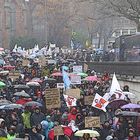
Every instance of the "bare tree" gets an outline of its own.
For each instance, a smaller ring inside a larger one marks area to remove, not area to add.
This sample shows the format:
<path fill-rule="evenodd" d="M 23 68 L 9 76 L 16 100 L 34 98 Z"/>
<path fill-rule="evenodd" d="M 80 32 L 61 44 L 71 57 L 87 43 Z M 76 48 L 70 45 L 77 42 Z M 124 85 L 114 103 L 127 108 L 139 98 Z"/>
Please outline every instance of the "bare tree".
<path fill-rule="evenodd" d="M 95 2 L 99 4 L 100 6 L 100 13 L 101 13 L 107 16 L 119 16 L 124 17 L 136 23 L 137 27 L 137 30 L 140 31 L 140 0 L 93 0 L 93 2 Z"/>

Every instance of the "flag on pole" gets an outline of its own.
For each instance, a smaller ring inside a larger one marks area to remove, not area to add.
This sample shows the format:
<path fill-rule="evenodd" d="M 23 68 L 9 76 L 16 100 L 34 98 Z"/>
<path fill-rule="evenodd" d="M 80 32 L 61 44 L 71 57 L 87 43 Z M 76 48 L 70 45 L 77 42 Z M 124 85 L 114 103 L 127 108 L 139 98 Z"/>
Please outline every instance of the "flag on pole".
<path fill-rule="evenodd" d="M 96 108 L 104 111 L 105 113 L 106 111 L 106 106 L 110 103 L 108 101 L 98 94 L 96 93 L 95 97 L 93 101 L 92 106 Z"/>
<path fill-rule="evenodd" d="M 104 97 L 107 101 L 108 100 L 113 96 L 114 96 L 113 99 L 113 100 L 116 99 L 125 99 L 126 98 L 122 90 L 121 89 L 120 85 L 116 77 L 115 73 L 114 73 L 111 86 L 110 91 L 110 92 L 105 94 Z"/>
<path fill-rule="evenodd" d="M 67 73 L 66 70 L 68 70 L 68 67 L 64 66 L 62 68 L 63 81 L 66 89 L 69 89 L 70 88 L 71 82 Z"/>

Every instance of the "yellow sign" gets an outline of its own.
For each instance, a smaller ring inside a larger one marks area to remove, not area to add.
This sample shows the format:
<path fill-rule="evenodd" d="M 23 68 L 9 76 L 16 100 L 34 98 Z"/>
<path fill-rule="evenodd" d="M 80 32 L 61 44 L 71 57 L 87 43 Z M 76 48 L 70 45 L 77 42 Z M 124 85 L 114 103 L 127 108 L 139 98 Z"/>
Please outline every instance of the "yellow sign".
<path fill-rule="evenodd" d="M 85 117 L 85 128 L 96 127 L 100 127 L 100 117 Z"/>

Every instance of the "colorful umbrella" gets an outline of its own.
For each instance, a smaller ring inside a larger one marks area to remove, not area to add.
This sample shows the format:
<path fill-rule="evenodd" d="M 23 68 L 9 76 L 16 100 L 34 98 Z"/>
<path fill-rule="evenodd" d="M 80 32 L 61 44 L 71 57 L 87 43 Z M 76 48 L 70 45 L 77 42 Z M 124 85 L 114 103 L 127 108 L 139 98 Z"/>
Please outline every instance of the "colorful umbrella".
<path fill-rule="evenodd" d="M 89 75 L 85 73 L 77 73 L 77 75 L 83 77 L 87 77 Z"/>
<path fill-rule="evenodd" d="M 0 88 L 4 88 L 6 85 L 4 82 L 0 81 Z"/>
<path fill-rule="evenodd" d="M 98 80 L 97 76 L 89 76 L 84 79 L 83 80 L 83 81 L 87 81 L 91 82 L 98 81 Z"/>
<path fill-rule="evenodd" d="M 28 102 L 32 101 L 32 99 L 30 98 L 23 98 L 18 100 L 17 99 L 16 104 L 20 104 L 23 105 L 27 103 Z"/>
<path fill-rule="evenodd" d="M 62 126 L 64 134 L 65 135 L 69 137 L 71 137 L 73 133 L 72 129 L 70 127 L 66 126 Z M 54 129 L 51 129 L 49 132 L 49 138 L 50 140 L 54 140 L 54 136 L 55 138 L 54 133 Z"/>
<path fill-rule="evenodd" d="M 36 82 L 41 83 L 44 81 L 39 78 L 34 78 L 30 81 L 32 82 Z"/>
<path fill-rule="evenodd" d="M 32 86 L 39 86 L 41 85 L 37 82 L 29 82 L 25 85 Z"/>
<path fill-rule="evenodd" d="M 61 72 L 58 72 L 51 74 L 51 76 L 62 76 L 62 73 Z"/>
<path fill-rule="evenodd" d="M 32 107 L 35 106 L 33 107 L 37 106 L 41 107 L 43 105 L 40 103 L 35 101 L 32 101 L 25 103 L 24 106 L 28 106 Z"/>
<path fill-rule="evenodd" d="M 124 105 L 120 108 L 123 109 L 136 109 L 140 108 L 140 105 L 138 104 L 134 104 L 130 103 L 125 105 Z"/>
<path fill-rule="evenodd" d="M 85 129 L 86 130 L 81 130 L 77 131 L 74 135 L 79 137 L 83 137 L 84 134 L 89 134 L 91 138 L 99 137 L 100 135 L 97 131 L 93 130 Z"/>
<path fill-rule="evenodd" d="M 108 105 L 107 108 L 113 108 L 111 109 L 115 110 L 126 104 L 127 104 L 129 103 L 125 100 L 119 99 L 111 101 Z"/>
<path fill-rule="evenodd" d="M 2 67 L 4 68 L 3 69 L 7 70 L 11 70 L 15 68 L 15 66 L 7 65 Z"/>

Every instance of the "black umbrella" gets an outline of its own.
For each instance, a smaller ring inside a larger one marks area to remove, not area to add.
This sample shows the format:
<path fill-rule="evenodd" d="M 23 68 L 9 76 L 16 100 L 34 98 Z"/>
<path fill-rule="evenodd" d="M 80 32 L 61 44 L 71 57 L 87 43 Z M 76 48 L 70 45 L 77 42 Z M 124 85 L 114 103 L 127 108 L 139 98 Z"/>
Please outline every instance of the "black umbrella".
<path fill-rule="evenodd" d="M 14 96 L 17 96 L 29 98 L 31 96 L 24 91 L 20 91 L 22 92 L 18 92 L 14 93 Z"/>
<path fill-rule="evenodd" d="M 52 83 L 56 82 L 56 79 L 52 78 L 47 78 L 45 81 L 48 83 Z"/>
<path fill-rule="evenodd" d="M 24 85 L 20 84 L 18 85 L 14 85 L 14 88 L 17 89 L 28 89 L 30 87 L 28 85 Z"/>
<path fill-rule="evenodd" d="M 127 116 L 136 117 L 140 116 L 140 113 L 136 112 L 127 111 L 123 111 L 118 113 L 117 112 L 116 116 Z"/>
<path fill-rule="evenodd" d="M 31 101 L 26 103 L 25 102 L 24 106 L 30 106 L 28 107 L 37 106 L 41 107 L 43 105 L 40 103 L 35 101 Z"/>
<path fill-rule="evenodd" d="M 22 105 L 18 104 L 10 104 L 1 106 L 0 105 L 0 109 L 7 110 L 20 109 L 24 108 L 23 107 Z"/>
<path fill-rule="evenodd" d="M 13 103 L 11 101 L 5 100 L 0 100 L 0 105 L 7 105 Z"/>

